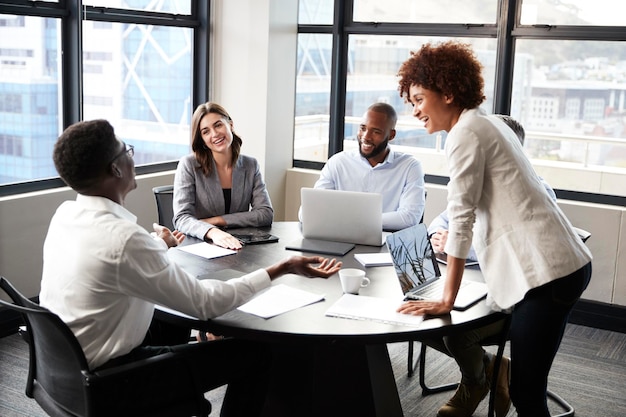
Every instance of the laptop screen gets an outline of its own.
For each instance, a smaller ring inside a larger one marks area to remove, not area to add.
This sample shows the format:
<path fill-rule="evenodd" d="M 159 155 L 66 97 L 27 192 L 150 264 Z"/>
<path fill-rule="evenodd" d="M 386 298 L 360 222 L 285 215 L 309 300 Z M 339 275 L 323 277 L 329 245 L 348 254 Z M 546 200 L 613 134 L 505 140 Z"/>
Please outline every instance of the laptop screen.
<path fill-rule="evenodd" d="M 395 270 L 398 276 L 402 290 L 404 294 L 418 287 L 436 280 L 440 275 L 440 271 L 436 261 L 435 254 L 430 242 L 426 225 L 422 223 L 410 227 L 391 234 L 387 236 L 386 241 L 387 246 L 392 258 Z"/>
<path fill-rule="evenodd" d="M 343 242 L 364 245 L 380 246 L 384 245 L 382 226 L 382 194 L 309 188 L 302 187 L 301 191 L 302 215 L 302 233 L 304 238 Z"/>

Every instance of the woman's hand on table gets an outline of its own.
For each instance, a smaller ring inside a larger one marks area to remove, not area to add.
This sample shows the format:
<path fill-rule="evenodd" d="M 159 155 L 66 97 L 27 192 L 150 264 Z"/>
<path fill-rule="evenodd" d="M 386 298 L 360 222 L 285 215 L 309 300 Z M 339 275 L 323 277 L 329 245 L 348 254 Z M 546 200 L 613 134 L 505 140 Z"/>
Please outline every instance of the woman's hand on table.
<path fill-rule="evenodd" d="M 206 237 L 212 240 L 213 244 L 218 246 L 223 247 L 228 249 L 237 250 L 241 249 L 243 245 L 240 240 L 228 233 L 216 227 L 213 227 L 207 232 Z"/>
<path fill-rule="evenodd" d="M 414 315 L 431 315 L 435 316 L 440 315 L 445 315 L 451 312 L 453 306 L 446 305 L 443 301 L 431 300 L 409 300 L 401 305 L 396 311 L 400 313 Z"/>

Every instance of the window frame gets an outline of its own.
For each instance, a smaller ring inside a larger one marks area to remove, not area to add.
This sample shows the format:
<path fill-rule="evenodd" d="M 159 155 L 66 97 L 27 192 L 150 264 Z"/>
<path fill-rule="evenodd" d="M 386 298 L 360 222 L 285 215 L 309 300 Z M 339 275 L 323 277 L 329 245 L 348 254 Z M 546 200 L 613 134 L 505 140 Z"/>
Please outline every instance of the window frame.
<path fill-rule="evenodd" d="M 494 113 L 510 114 L 511 107 L 515 50 L 515 41 L 523 39 L 620 41 L 626 41 L 626 26 L 573 26 L 551 25 L 520 25 L 522 0 L 493 0 L 498 2 L 497 20 L 495 24 L 456 24 L 357 22 L 353 21 L 353 12 L 354 0 L 334 0 L 334 19 L 332 25 L 316 24 L 298 24 L 298 34 L 332 34 L 333 40 L 331 75 L 330 111 L 328 153 L 329 157 L 343 150 L 344 123 L 349 36 L 358 34 L 371 35 L 432 36 L 496 38 L 497 42 L 496 77 L 494 88 Z M 556 189 L 557 197 L 570 200 L 626 206 L 626 197 L 611 195 Z M 293 168 L 300 168 L 321 170 L 325 165 L 321 162 L 293 159 Z M 430 183 L 446 185 L 449 177 L 427 174 L 424 179 Z"/>
<path fill-rule="evenodd" d="M 193 109 L 198 105 L 208 100 L 210 80 L 209 62 L 210 50 L 209 28 L 211 5 L 211 0 L 199 1 L 191 0 L 191 13 L 187 15 L 129 9 L 110 8 L 98 6 L 83 6 L 81 0 L 61 0 L 57 3 L 38 1 L 16 0 L 0 0 L 0 14 L 7 14 L 61 19 L 61 27 L 60 31 L 62 51 L 60 94 L 63 108 L 59 115 L 62 120 L 63 129 L 83 119 L 82 102 L 82 28 L 83 20 L 117 23 L 132 23 L 189 28 L 193 29 L 191 98 Z M 63 187 L 67 185 L 58 177 L 53 177 L 0 185 L 0 197 Z M 163 162 L 136 166 L 137 175 L 166 171 L 175 169 L 178 161 L 165 161 Z"/>

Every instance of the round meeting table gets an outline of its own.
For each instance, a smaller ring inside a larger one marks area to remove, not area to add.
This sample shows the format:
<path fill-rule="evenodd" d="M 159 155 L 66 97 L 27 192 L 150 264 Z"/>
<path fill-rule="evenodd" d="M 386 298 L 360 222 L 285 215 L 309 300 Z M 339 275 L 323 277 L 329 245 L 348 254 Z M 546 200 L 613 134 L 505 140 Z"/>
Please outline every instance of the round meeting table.
<path fill-rule="evenodd" d="M 446 316 L 428 317 L 415 326 L 400 325 L 372 320 L 359 320 L 325 316 L 326 312 L 343 294 L 337 273 L 329 278 L 307 278 L 289 273 L 273 281 L 272 285 L 284 284 L 291 287 L 322 295 L 324 300 L 268 318 L 259 317 L 236 309 L 214 319 L 204 321 L 161 307 L 155 313 L 161 319 L 220 335 L 264 342 L 271 346 L 273 358 L 268 396 L 263 416 L 342 416 L 381 416 L 390 417 L 403 415 L 386 344 L 404 341 L 420 341 L 462 331 L 494 322 L 503 318 L 503 314 L 490 310 L 483 299 L 464 311 L 453 311 Z M 290 244 L 302 238 L 298 222 L 275 222 L 272 226 L 260 231 L 280 237 L 276 243 L 245 245 L 237 254 L 208 259 L 174 248 L 169 251 L 171 259 L 197 278 L 227 280 L 270 265 L 291 255 L 316 255 L 284 249 Z M 339 259 L 345 267 L 365 269 L 371 283 L 360 290 L 360 295 L 402 300 L 402 293 L 394 266 L 363 267 L 353 256 L 358 253 L 375 253 L 387 251 L 387 247 L 356 245 L 354 249 Z M 482 281 L 480 270 L 468 268 L 463 279 Z M 189 237 L 184 244 L 194 244 L 200 242 Z M 445 275 L 445 266 L 440 265 L 441 273 Z"/>

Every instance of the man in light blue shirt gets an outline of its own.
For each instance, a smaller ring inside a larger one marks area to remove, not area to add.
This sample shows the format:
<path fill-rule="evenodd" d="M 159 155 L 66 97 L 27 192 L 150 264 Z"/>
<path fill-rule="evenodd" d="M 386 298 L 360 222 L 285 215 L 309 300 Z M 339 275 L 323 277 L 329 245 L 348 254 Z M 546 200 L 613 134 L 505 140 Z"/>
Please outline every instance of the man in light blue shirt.
<path fill-rule="evenodd" d="M 393 107 L 385 103 L 375 103 L 368 108 L 363 117 L 357 135 L 359 149 L 340 152 L 332 156 L 327 162 L 314 186 L 316 188 L 378 193 L 382 194 L 383 206 L 382 222 L 384 230 L 399 230 L 420 223 L 425 207 L 424 173 L 420 162 L 412 156 L 392 150 L 389 145 L 396 135 L 395 127 L 397 115 Z"/>

